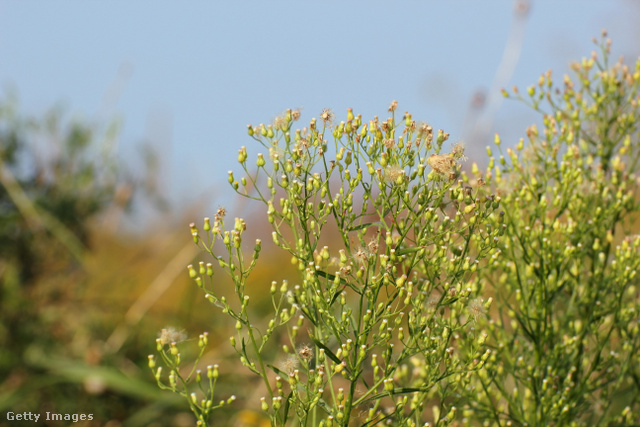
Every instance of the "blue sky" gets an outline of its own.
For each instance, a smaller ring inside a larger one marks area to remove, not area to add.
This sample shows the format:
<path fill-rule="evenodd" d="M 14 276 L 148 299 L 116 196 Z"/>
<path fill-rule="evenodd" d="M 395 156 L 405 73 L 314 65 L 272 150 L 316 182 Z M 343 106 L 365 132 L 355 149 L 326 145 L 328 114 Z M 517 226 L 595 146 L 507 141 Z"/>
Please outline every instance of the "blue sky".
<path fill-rule="evenodd" d="M 235 153 L 240 145 L 253 146 L 246 134 L 246 124 L 266 123 L 288 107 L 303 107 L 302 124 L 330 106 L 340 119 L 351 106 L 367 120 L 375 115 L 385 117 L 389 101 L 398 100 L 400 111 L 410 111 L 413 117 L 450 132 L 453 141 L 469 138 L 474 118 L 469 106 L 477 91 L 483 91 L 490 102 L 493 98 L 492 85 L 514 22 L 514 3 L 505 1 L 409 2 L 256 2 L 160 2 L 0 1 L 0 90 L 3 96 L 10 87 L 18 94 L 22 111 L 37 115 L 62 102 L 72 116 L 105 122 L 116 117 L 123 122 L 118 155 L 136 168 L 137 145 L 147 140 L 161 156 L 163 190 L 176 207 L 202 200 L 223 201 L 229 192 L 224 183 L 227 169 L 234 169 Z M 523 42 L 516 44 L 519 56 L 507 87 L 532 85 L 542 71 L 552 68 L 557 79 L 567 71 L 569 62 L 589 55 L 594 48 L 590 40 L 606 27 L 613 41 L 614 57 L 624 54 L 632 62 L 640 55 L 640 8 L 636 1 L 532 1 L 528 15 L 518 25 Z M 507 141 L 517 139 L 535 115 L 513 101 L 494 104 L 492 133 L 499 130 Z M 475 141 L 470 150 L 482 158 L 487 140 Z"/>

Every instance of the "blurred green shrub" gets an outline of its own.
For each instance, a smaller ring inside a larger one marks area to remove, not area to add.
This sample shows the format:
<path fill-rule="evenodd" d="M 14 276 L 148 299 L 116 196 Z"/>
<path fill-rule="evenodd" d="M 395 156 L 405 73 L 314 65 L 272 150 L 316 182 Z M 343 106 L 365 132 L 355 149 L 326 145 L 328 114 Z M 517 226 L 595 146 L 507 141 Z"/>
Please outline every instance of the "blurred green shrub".
<path fill-rule="evenodd" d="M 94 275 L 102 269 L 96 263 L 94 245 L 96 219 L 109 213 L 120 212 L 128 207 L 136 184 L 117 161 L 113 148 L 118 129 L 116 124 L 103 128 L 81 121 L 67 119 L 60 109 L 54 109 L 41 118 L 25 118 L 19 114 L 16 101 L 9 97 L 0 101 L 0 412 L 21 412 L 92 413 L 94 421 L 85 425 L 103 425 L 108 421 L 118 422 L 126 421 L 129 426 L 146 425 L 176 410 L 166 408 L 173 404 L 159 396 L 157 390 L 147 379 L 137 377 L 132 360 L 140 360 L 149 351 L 148 344 L 130 343 L 118 354 L 105 354 L 104 343 L 107 334 L 113 330 L 126 306 L 115 313 L 108 313 L 107 301 L 115 285 L 110 282 L 101 289 L 91 288 L 102 279 Z M 131 291 L 131 283 L 145 280 L 132 274 L 120 291 Z M 130 304 L 134 297 L 124 292 L 121 304 Z M 114 232 L 102 229 L 102 236 Z M 120 258 L 117 267 L 124 267 Z"/>
<path fill-rule="evenodd" d="M 59 110 L 52 110 L 43 120 L 25 119 L 18 116 L 15 101 L 5 100 L 0 106 L 0 244 L 2 292 L 0 318 L 0 378 L 16 374 L 15 367 L 21 365 L 25 350 L 35 343 L 49 345 L 69 337 L 43 333 L 43 327 L 70 332 L 53 324 L 59 320 L 48 309 L 73 295 L 80 283 L 76 280 L 83 265 L 87 246 L 88 222 L 94 215 L 103 211 L 113 201 L 116 173 L 114 160 L 94 152 L 97 136 L 92 128 L 81 122 L 71 122 L 63 130 Z M 44 276 L 49 284 L 48 288 L 40 285 Z M 56 279 L 65 281 L 64 287 L 53 283 Z"/>

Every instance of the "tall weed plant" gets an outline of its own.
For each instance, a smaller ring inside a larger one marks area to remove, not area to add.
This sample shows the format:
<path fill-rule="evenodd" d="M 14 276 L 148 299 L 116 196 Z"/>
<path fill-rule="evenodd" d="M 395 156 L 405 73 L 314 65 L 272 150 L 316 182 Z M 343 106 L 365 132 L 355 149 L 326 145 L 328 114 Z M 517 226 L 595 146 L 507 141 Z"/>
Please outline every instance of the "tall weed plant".
<path fill-rule="evenodd" d="M 396 102 L 389 105 L 389 118 L 365 121 L 348 109 L 346 120 L 337 122 L 329 109 L 301 129 L 294 128 L 301 112 L 289 110 L 269 125 L 247 126 L 248 134 L 266 150 L 251 160 L 243 146 L 237 153 L 242 176 L 229 172 L 227 181 L 238 194 L 261 204 L 272 227 L 272 242 L 300 272 L 295 282 L 273 281 L 266 295 L 249 295 L 246 290 L 264 243 L 244 241 L 247 225 L 241 217 L 230 221 L 222 208 L 200 226 L 191 223 L 192 238 L 212 260 L 188 267 L 189 274 L 211 303 L 235 322 L 237 333 L 228 340 L 242 365 L 261 379 L 263 395 L 258 405 L 272 426 L 573 425 L 629 425 L 640 422 L 640 347 L 638 304 L 639 237 L 633 235 L 632 222 L 638 211 L 638 92 L 640 68 L 608 63 L 610 42 L 603 37 L 601 60 L 595 54 L 574 66 L 575 82 L 565 75 L 562 87 L 556 89 L 548 72 L 522 97 L 516 89 L 512 95 L 543 114 L 542 129 L 532 126 L 515 148 L 503 151 L 499 135 L 495 138 L 498 159 L 490 146 L 488 167 L 484 172 L 473 162 L 469 174 L 462 168 L 464 145 L 448 143 L 449 134 L 396 112 Z M 210 422 L 215 408 L 233 403 L 235 396 L 213 396 L 221 366 L 186 369 L 181 358 L 180 337 L 166 329 L 156 343 L 160 357 L 150 356 L 149 364 L 160 386 L 185 396 L 200 426 Z M 251 307 L 254 298 L 270 298 L 273 312 L 264 326 Z M 216 285 L 221 270 L 232 279 L 234 298 L 224 297 Z M 210 337 L 202 333 L 199 340 L 201 358 Z M 325 234 L 337 229 L 339 241 L 326 241 Z M 238 387 L 239 398 L 248 392 Z"/>
<path fill-rule="evenodd" d="M 554 87 L 549 71 L 522 95 L 516 90 L 509 97 L 520 99 L 542 114 L 542 127 L 531 126 L 515 148 L 503 150 L 499 136 L 494 140 L 500 154 L 497 160 L 489 147 L 489 171 L 502 201 L 507 238 L 499 242 L 500 258 L 478 273 L 485 291 L 497 295 L 495 309 L 488 324 L 492 354 L 484 370 L 471 381 L 473 393 L 469 398 L 469 416 L 497 425 L 640 425 L 640 349 L 638 276 L 640 261 L 637 219 L 640 208 L 638 195 L 640 150 L 639 138 L 640 60 L 633 70 L 622 62 L 609 64 L 610 42 L 604 34 L 599 46 L 601 52 L 572 65 L 576 77 L 563 76 L 561 88 Z"/>

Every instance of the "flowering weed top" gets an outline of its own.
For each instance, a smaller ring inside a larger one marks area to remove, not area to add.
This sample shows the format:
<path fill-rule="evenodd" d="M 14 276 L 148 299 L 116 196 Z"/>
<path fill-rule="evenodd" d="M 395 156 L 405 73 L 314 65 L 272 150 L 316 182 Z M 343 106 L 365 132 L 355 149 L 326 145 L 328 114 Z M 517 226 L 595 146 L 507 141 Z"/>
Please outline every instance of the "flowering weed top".
<path fill-rule="evenodd" d="M 246 291 L 263 246 L 261 239 L 247 247 L 244 238 L 247 225 L 241 217 L 229 222 L 223 210 L 190 229 L 195 243 L 212 256 L 211 261 L 188 266 L 189 274 L 210 302 L 235 321 L 236 333 L 228 339 L 241 364 L 259 380 L 256 405 L 271 426 L 476 425 L 629 425 L 640 411 L 640 351 L 638 278 L 640 238 L 631 236 L 631 224 L 638 211 L 638 94 L 640 61 L 633 72 L 621 63 L 608 68 L 608 43 L 602 42 L 604 60 L 593 57 L 576 66 L 578 86 L 565 76 L 562 90 L 554 90 L 549 72 L 527 91 L 532 108 L 540 111 L 546 102 L 542 131 L 530 126 L 525 139 L 504 154 L 499 135 L 494 139 L 500 158 L 496 159 L 488 146 L 489 164 L 484 173 L 474 161 L 469 177 L 460 164 L 466 160 L 464 144 L 448 145 L 448 133 L 414 121 L 408 112 L 398 116 L 395 100 L 388 108 L 389 118 L 364 120 L 349 109 L 343 122 L 328 108 L 302 128 L 294 127 L 301 116 L 300 110 L 288 110 L 269 125 L 247 126 L 248 135 L 265 149 L 252 161 L 245 147 L 238 149 L 239 170 L 227 172 L 228 182 L 237 193 L 263 207 L 274 244 L 299 272 L 295 282 L 272 280 L 268 293 L 273 311 L 264 323 L 249 307 L 252 296 Z M 207 369 L 208 385 L 199 370 L 183 376 L 177 344 L 158 341 L 158 348 L 171 371 L 167 387 L 153 357 L 149 361 L 160 384 L 186 396 L 201 425 L 207 422 L 213 409 L 233 402 L 234 397 L 214 403 L 213 390 L 218 378 L 218 365 Z M 215 286 L 219 269 L 229 275 L 235 291 L 233 298 L 222 297 Z M 194 376 L 200 392 L 189 392 L 188 380 Z M 208 344 L 207 335 L 199 337 L 201 350 Z M 340 236 L 336 242 L 324 237 L 331 232 Z"/>
<path fill-rule="evenodd" d="M 227 231 L 223 216 L 205 220 L 204 233 L 192 224 L 193 240 L 211 253 L 215 240 L 223 240 L 227 255 L 214 255 L 219 266 L 226 270 L 235 284 L 237 303 L 216 296 L 212 266 L 189 267 L 192 276 L 211 301 L 236 320 L 238 335 L 230 338 L 242 364 L 262 378 L 265 396 L 260 405 L 273 425 L 285 425 L 293 417 L 304 425 L 348 426 L 351 422 L 369 426 L 379 422 L 423 421 L 434 417 L 434 409 L 423 405 L 426 399 L 436 396 L 443 400 L 458 389 L 449 379 L 479 370 L 490 353 L 479 340 L 455 347 L 460 331 L 466 328 L 465 336 L 476 335 L 475 326 L 486 309 L 477 294 L 476 274 L 481 259 L 495 251 L 501 228 L 497 227 L 499 198 L 469 184 L 458 163 L 464 157 L 463 145 L 456 145 L 447 153 L 439 154 L 450 135 L 440 130 L 434 139 L 432 127 L 417 124 L 407 112 L 397 121 L 395 101 L 389 109 L 391 116 L 382 121 L 375 117 L 367 123 L 348 109 L 346 120 L 335 124 L 335 114 L 328 109 L 302 129 L 293 129 L 299 115 L 288 109 L 276 125 L 248 126 L 248 134 L 266 148 L 251 167 L 245 147 L 237 153 L 243 174 L 238 181 L 231 170 L 227 180 L 238 193 L 264 204 L 274 244 L 290 256 L 300 272 L 298 283 L 272 284 L 271 291 L 274 314 L 263 333 L 258 334 L 247 307 L 251 298 L 244 291 L 263 244 L 257 241 L 251 258 L 246 260 L 241 241 L 246 226 L 241 218 Z M 329 228 L 339 234 L 340 240 L 328 246 L 319 242 Z M 455 406 L 446 404 L 442 415 L 453 419 Z M 284 335 L 288 343 L 275 349 L 271 342 Z"/>

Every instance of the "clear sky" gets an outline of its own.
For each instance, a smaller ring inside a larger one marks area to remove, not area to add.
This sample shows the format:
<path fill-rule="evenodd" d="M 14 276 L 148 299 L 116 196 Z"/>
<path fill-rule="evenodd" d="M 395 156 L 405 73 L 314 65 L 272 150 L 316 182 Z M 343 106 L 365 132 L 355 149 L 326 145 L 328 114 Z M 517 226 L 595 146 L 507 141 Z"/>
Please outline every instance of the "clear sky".
<path fill-rule="evenodd" d="M 163 187 L 176 208 L 204 197 L 216 203 L 228 193 L 225 181 L 227 169 L 235 169 L 235 153 L 240 145 L 253 145 L 246 135 L 246 124 L 266 123 L 288 107 L 303 107 L 302 124 L 330 106 L 340 119 L 351 106 L 367 120 L 376 114 L 385 118 L 388 104 L 395 98 L 399 109 L 450 133 L 453 141 L 471 139 L 480 158 L 493 132 L 500 131 L 506 140 L 516 140 L 536 116 L 513 101 L 501 101 L 492 88 L 508 39 L 512 44 L 502 70 L 514 66 L 506 87 L 534 84 L 540 73 L 552 68 L 557 79 L 568 70 L 569 62 L 589 55 L 594 48 L 590 40 L 606 27 L 613 41 L 614 58 L 622 54 L 633 62 L 640 54 L 640 1 L 532 1 L 527 16 L 514 14 L 514 1 L 391 2 L 369 1 L 331 2 L 185 1 L 128 1 L 0 1 L 0 94 L 11 88 L 17 92 L 22 111 L 36 115 L 61 102 L 73 116 L 105 121 L 117 117 L 123 122 L 118 154 L 135 168 L 136 147 L 145 140 L 153 144 L 161 158 Z M 486 138 L 472 138 L 475 117 L 470 106 L 479 91 L 485 94 L 485 114 L 494 119 Z"/>

